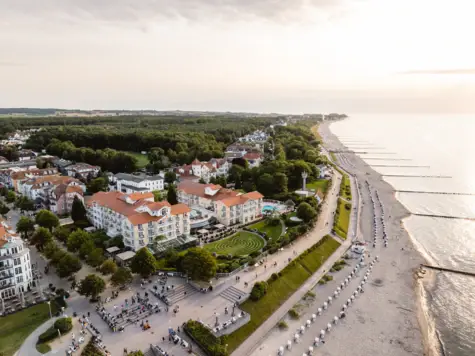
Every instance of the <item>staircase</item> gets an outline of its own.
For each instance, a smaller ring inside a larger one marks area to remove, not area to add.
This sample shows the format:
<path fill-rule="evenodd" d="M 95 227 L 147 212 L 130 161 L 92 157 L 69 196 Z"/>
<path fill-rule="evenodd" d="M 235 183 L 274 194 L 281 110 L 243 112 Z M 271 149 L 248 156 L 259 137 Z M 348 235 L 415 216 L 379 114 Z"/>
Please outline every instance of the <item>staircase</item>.
<path fill-rule="evenodd" d="M 165 292 L 165 293 L 162 294 L 167 298 L 166 302 L 162 299 L 168 306 L 170 306 L 198 292 L 191 284 L 187 283 L 185 284 L 179 285 L 175 288 Z M 149 289 L 151 293 L 158 297 L 153 289 Z"/>
<path fill-rule="evenodd" d="M 240 303 L 246 299 L 248 295 L 248 293 L 242 291 L 232 286 L 230 286 L 222 292 L 220 294 L 222 297 L 234 303 L 235 302 Z"/>

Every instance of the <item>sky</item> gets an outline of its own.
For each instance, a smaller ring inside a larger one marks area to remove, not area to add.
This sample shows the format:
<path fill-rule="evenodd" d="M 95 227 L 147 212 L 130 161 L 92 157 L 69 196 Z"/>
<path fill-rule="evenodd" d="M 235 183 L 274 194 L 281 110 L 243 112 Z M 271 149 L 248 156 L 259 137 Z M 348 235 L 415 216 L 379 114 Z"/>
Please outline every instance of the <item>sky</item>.
<path fill-rule="evenodd" d="M 469 0 L 0 0 L 0 107 L 51 107 L 71 109 L 119 109 L 196 110 L 298 113 L 321 112 L 369 113 L 475 113 L 475 48 L 473 44 L 475 2 Z"/>

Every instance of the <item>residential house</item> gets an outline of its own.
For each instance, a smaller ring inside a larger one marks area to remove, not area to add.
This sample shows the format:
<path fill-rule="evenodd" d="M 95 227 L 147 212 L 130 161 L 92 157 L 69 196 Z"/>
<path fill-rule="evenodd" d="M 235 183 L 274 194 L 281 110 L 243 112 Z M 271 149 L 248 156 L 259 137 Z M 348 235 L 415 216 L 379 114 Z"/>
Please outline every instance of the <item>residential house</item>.
<path fill-rule="evenodd" d="M 29 250 L 23 241 L 3 219 L 0 219 L 0 299 L 10 299 L 19 296 L 20 292 L 27 291 L 33 280 L 33 275 L 31 265 Z"/>
<path fill-rule="evenodd" d="M 55 176 L 59 175 L 56 168 L 47 168 L 43 169 L 33 168 L 32 169 L 22 170 L 17 170 L 11 173 L 9 187 L 13 188 L 17 192 L 22 192 L 22 184 L 30 179 L 34 177 Z"/>
<path fill-rule="evenodd" d="M 57 168 L 62 174 L 66 175 L 68 174 L 66 168 L 73 164 L 73 162 L 68 160 L 57 158 L 59 159 L 54 159 L 52 162 L 53 166 Z"/>
<path fill-rule="evenodd" d="M 77 164 L 72 164 L 65 167 L 65 170 L 68 176 L 77 178 L 79 179 L 88 180 L 92 178 L 96 178 L 101 170 L 100 166 L 96 166 L 90 165 L 86 163 L 75 163 Z"/>
<path fill-rule="evenodd" d="M 151 176 L 144 174 L 138 174 L 138 175 L 123 173 L 117 173 L 114 178 L 116 185 L 116 190 L 128 194 L 134 193 L 138 193 L 151 192 L 157 190 L 164 190 L 164 178 L 161 174 Z"/>
<path fill-rule="evenodd" d="M 61 183 L 53 187 L 55 188 L 50 189 L 49 198 L 50 203 L 49 208 L 52 212 L 58 215 L 65 215 L 70 213 L 72 209 L 72 205 L 75 198 L 79 199 L 84 205 L 84 193 L 83 188 L 79 185 L 68 183 Z"/>
<path fill-rule="evenodd" d="M 262 161 L 263 161 L 263 157 L 261 153 L 251 152 L 247 153 L 242 157 L 248 162 L 249 165 L 249 168 L 258 167 L 259 167 Z"/>
<path fill-rule="evenodd" d="M 175 173 L 179 174 L 181 181 L 183 178 L 196 177 L 196 180 L 202 179 L 206 182 L 209 182 L 211 178 L 215 178 L 218 176 L 227 175 L 228 172 L 231 165 L 226 159 L 218 159 L 214 158 L 207 162 L 200 162 L 197 158 L 189 165 L 184 165 L 175 169 Z"/>
<path fill-rule="evenodd" d="M 19 157 L 18 161 L 25 161 L 35 159 L 37 155 L 36 154 L 36 153 L 31 150 L 25 149 L 23 149 L 18 151 Z"/>
<path fill-rule="evenodd" d="M 135 251 L 154 242 L 155 238 L 161 236 L 161 243 L 167 243 L 182 237 L 190 236 L 190 208 L 184 204 L 170 205 L 167 201 L 155 202 L 152 192 L 126 194 L 118 191 L 112 192 L 98 192 L 86 200 L 87 211 L 89 220 L 96 228 L 105 230 L 109 236 L 123 235 L 125 246 Z"/>

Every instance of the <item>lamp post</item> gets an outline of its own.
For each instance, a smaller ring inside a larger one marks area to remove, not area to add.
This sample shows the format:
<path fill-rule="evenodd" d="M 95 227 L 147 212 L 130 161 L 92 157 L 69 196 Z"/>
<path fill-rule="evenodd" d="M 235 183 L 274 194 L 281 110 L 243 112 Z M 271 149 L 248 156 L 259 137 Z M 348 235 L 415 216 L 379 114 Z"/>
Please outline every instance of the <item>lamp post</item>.
<path fill-rule="evenodd" d="M 235 315 L 235 308 L 237 303 L 235 302 L 233 305 L 232 314 L 233 318 Z"/>
<path fill-rule="evenodd" d="M 49 308 L 50 320 L 52 318 L 51 305 L 50 301 L 45 302 L 48 304 Z"/>
<path fill-rule="evenodd" d="M 215 323 L 216 328 L 218 325 L 219 327 L 219 320 L 218 322 L 219 313 L 215 312 L 214 314 L 216 318 Z"/>

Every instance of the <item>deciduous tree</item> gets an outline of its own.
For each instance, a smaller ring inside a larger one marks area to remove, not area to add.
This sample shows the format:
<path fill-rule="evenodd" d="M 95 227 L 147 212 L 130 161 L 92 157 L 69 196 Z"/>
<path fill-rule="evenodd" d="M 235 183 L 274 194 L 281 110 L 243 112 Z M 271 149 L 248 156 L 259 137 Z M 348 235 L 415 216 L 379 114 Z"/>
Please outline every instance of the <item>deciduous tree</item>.
<path fill-rule="evenodd" d="M 105 281 L 98 276 L 94 274 L 90 274 L 80 281 L 80 286 L 78 290 L 79 293 L 87 297 L 91 296 L 90 297 L 95 300 L 99 294 L 103 292 L 105 288 Z"/>
<path fill-rule="evenodd" d="M 140 274 L 144 278 L 148 277 L 156 272 L 157 266 L 157 262 L 155 258 L 148 249 L 144 247 L 139 250 L 136 254 L 132 260 L 131 267 L 132 272 Z"/>
<path fill-rule="evenodd" d="M 179 204 L 178 203 L 176 188 L 173 184 L 168 185 L 167 200 L 171 205 Z"/>
<path fill-rule="evenodd" d="M 182 264 L 183 268 L 189 277 L 194 280 L 198 280 L 207 281 L 216 275 L 217 268 L 217 264 L 216 259 L 212 256 L 210 252 L 204 249 L 200 248 L 190 248 L 185 256 L 184 256 Z"/>
<path fill-rule="evenodd" d="M 38 212 L 35 218 L 36 223 L 40 226 L 46 228 L 51 232 L 55 227 L 59 226 L 59 220 L 57 216 L 53 213 L 51 211 L 45 210 L 43 209 Z"/>
<path fill-rule="evenodd" d="M 34 226 L 35 224 L 33 220 L 25 216 L 21 216 L 16 226 L 16 230 L 21 234 L 22 238 L 26 239 L 33 233 L 35 229 Z"/>
<path fill-rule="evenodd" d="M 122 286 L 130 283 L 131 282 L 133 277 L 131 271 L 127 268 L 121 267 L 112 275 L 111 280 L 111 282 L 113 286 Z"/>

